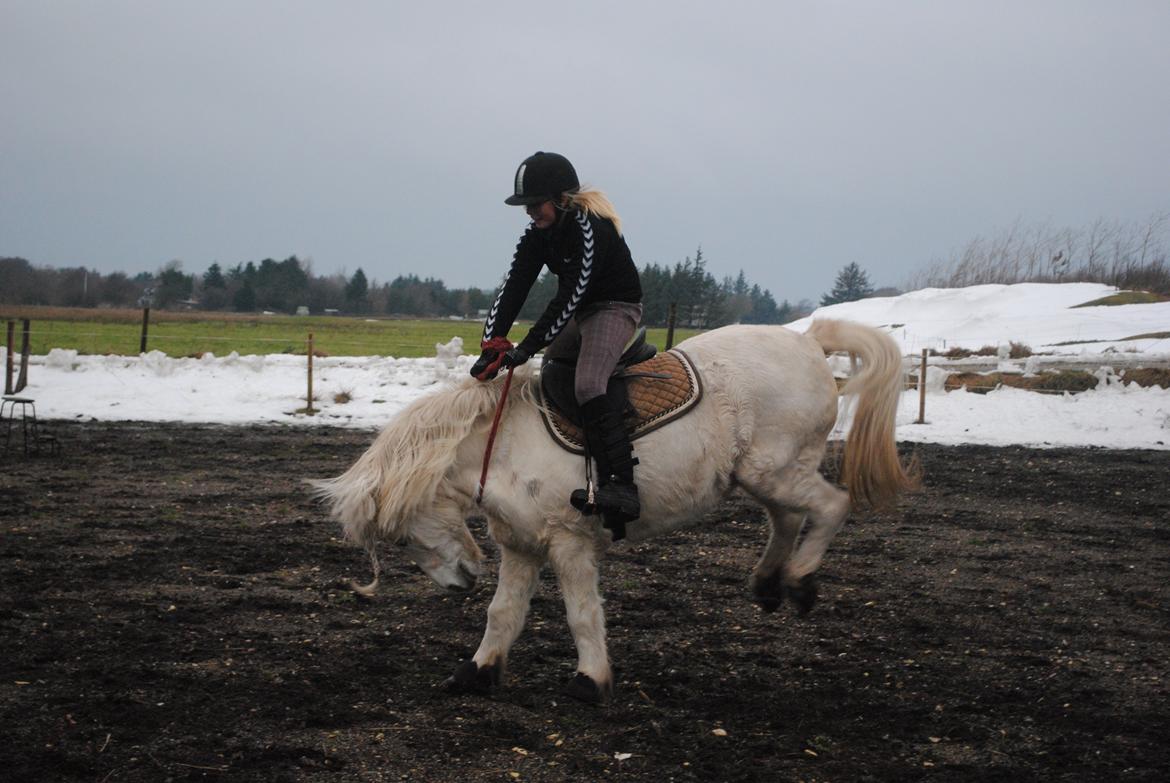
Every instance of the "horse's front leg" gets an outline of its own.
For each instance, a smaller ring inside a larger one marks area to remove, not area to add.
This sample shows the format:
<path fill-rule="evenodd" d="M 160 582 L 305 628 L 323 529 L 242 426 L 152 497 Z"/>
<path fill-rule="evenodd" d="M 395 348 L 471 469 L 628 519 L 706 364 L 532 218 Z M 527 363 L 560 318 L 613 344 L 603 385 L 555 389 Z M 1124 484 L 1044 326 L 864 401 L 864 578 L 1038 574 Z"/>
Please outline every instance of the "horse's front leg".
<path fill-rule="evenodd" d="M 497 589 L 489 606 L 486 629 L 480 645 L 472 659 L 462 662 L 451 677 L 444 682 L 448 689 L 458 692 L 472 692 L 485 693 L 500 683 L 506 666 L 508 652 L 522 631 L 531 600 L 539 582 L 539 573 L 542 563 L 539 559 L 501 546 L 501 559 Z"/>
<path fill-rule="evenodd" d="M 613 680 L 607 652 L 605 623 L 599 586 L 598 549 L 593 539 L 569 533 L 564 533 L 551 541 L 550 558 L 558 579 L 566 607 L 567 620 L 577 648 L 578 656 L 577 674 L 566 689 L 569 696 L 591 703 L 604 703 L 612 697 Z"/>

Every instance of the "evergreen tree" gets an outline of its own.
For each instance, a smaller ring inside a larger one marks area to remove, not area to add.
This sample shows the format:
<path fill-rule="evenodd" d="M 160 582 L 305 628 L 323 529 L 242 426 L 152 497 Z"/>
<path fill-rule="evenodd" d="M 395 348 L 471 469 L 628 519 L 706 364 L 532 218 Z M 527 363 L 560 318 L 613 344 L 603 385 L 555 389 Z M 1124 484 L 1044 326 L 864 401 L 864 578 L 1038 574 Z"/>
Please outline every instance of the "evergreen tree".
<path fill-rule="evenodd" d="M 730 277 L 724 279 L 724 290 L 727 300 L 727 309 L 730 322 L 743 323 L 750 321 L 745 320 L 752 312 L 754 308 L 754 301 L 751 294 L 751 288 L 747 281 L 744 271 L 741 269 L 733 282 Z"/>
<path fill-rule="evenodd" d="M 228 271 L 228 279 L 234 282 L 246 282 L 254 285 L 257 273 L 256 265 L 249 260 L 246 264 L 240 263 Z"/>
<path fill-rule="evenodd" d="M 203 275 L 203 284 L 205 288 L 213 288 L 222 289 L 226 287 L 226 282 L 219 263 L 213 263 Z"/>
<path fill-rule="evenodd" d="M 218 263 L 213 263 L 203 275 L 201 284 L 195 296 L 199 301 L 201 309 L 208 310 L 222 310 L 230 301 L 230 296 L 227 287 L 227 281 Z"/>
<path fill-rule="evenodd" d="M 168 263 L 159 275 L 155 293 L 155 306 L 165 308 L 190 298 L 194 285 L 194 276 L 184 274 L 181 270 L 181 261 L 175 260 Z"/>
<path fill-rule="evenodd" d="M 233 298 L 233 306 L 236 312 L 254 312 L 256 309 L 256 296 L 255 291 L 250 281 L 245 280 L 243 284 L 238 290 Z"/>
<path fill-rule="evenodd" d="M 308 296 L 308 277 L 296 255 L 279 262 L 269 258 L 264 259 L 256 270 L 253 285 L 256 297 L 256 303 L 259 308 L 293 313 L 299 305 L 306 304 Z"/>
<path fill-rule="evenodd" d="M 661 267 L 656 264 L 649 264 L 642 269 L 640 276 L 643 295 L 643 308 L 642 319 L 643 323 L 661 325 L 666 323 L 668 317 L 670 280 L 670 269 Z"/>
<path fill-rule="evenodd" d="M 873 288 L 870 284 L 867 274 L 854 262 L 841 269 L 838 274 L 832 291 L 822 296 L 821 306 L 824 306 L 863 299 L 873 294 Z"/>
<path fill-rule="evenodd" d="M 753 284 L 749 291 L 750 310 L 743 317 L 741 322 L 752 324 L 769 324 L 782 323 L 781 318 L 782 314 L 770 292 L 766 289 L 761 289 L 758 284 Z"/>
<path fill-rule="evenodd" d="M 345 296 L 347 304 L 354 312 L 365 312 L 368 304 L 367 298 L 369 289 L 368 281 L 363 270 L 359 267 L 346 285 L 345 290 Z"/>

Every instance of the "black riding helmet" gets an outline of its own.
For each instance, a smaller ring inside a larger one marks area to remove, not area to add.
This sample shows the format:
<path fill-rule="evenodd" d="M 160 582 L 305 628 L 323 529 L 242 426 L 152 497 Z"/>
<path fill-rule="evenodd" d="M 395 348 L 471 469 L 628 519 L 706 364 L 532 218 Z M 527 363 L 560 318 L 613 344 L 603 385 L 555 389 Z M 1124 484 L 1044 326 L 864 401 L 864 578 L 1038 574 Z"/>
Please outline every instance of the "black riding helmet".
<path fill-rule="evenodd" d="M 506 204 L 515 206 L 536 204 L 554 199 L 564 192 L 578 190 L 580 186 L 576 172 L 569 160 L 560 154 L 548 152 L 539 151 L 523 161 L 518 168 L 514 180 L 514 194 L 505 199 Z"/>

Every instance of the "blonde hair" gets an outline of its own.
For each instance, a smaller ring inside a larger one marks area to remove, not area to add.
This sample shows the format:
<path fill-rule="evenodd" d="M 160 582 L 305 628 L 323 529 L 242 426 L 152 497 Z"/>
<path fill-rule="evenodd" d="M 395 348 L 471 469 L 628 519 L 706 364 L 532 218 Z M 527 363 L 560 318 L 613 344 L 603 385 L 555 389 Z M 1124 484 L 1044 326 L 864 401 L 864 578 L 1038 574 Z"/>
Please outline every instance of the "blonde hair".
<path fill-rule="evenodd" d="M 569 206 L 578 208 L 588 214 L 596 215 L 612 222 L 619 236 L 622 234 L 621 221 L 613 204 L 603 192 L 590 188 L 569 192 L 564 194 Z"/>

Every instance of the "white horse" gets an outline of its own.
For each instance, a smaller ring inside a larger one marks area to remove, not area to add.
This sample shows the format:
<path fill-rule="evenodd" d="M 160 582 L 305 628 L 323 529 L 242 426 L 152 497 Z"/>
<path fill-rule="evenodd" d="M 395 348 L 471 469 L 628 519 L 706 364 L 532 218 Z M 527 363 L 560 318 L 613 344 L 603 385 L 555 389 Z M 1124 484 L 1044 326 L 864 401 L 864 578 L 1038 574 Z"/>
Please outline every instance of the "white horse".
<path fill-rule="evenodd" d="M 693 337 L 680 345 L 699 370 L 704 385 L 701 402 L 686 416 L 635 441 L 642 518 L 628 525 L 628 540 L 636 541 L 696 523 L 733 490 L 740 489 L 763 504 L 771 523 L 770 538 L 749 580 L 756 599 L 770 612 L 787 596 L 804 612 L 815 602 L 814 573 L 853 503 L 888 504 L 916 481 L 897 456 L 893 422 L 902 382 L 900 354 L 891 338 L 877 329 L 845 321 L 817 320 L 804 335 L 778 326 L 730 326 Z M 351 468 L 338 478 L 312 482 L 349 538 L 367 548 L 374 564 L 375 580 L 363 589 L 371 594 L 378 581 L 377 543 L 386 540 L 402 545 L 409 556 L 444 589 L 470 590 L 481 571 L 482 554 L 464 521 L 481 512 L 500 551 L 498 587 L 489 607 L 485 634 L 473 658 L 460 664 L 446 684 L 452 689 L 482 691 L 499 684 L 511 646 L 521 632 L 542 566 L 550 562 L 557 576 L 578 653 L 578 670 L 567 692 L 592 703 L 608 699 L 613 692 L 597 564 L 612 540 L 598 516 L 583 516 L 568 504 L 571 491 L 585 484 L 583 459 L 556 446 L 545 429 L 536 400 L 536 375 L 518 371 L 512 393 L 505 403 L 481 507 L 474 502 L 485 446 L 504 383 L 467 380 L 419 399 L 395 417 Z M 838 391 L 824 353 L 848 350 L 862 365 L 840 393 L 857 395 L 853 423 L 841 459 L 841 479 L 849 493 L 830 485 L 818 472 L 838 413 Z"/>

